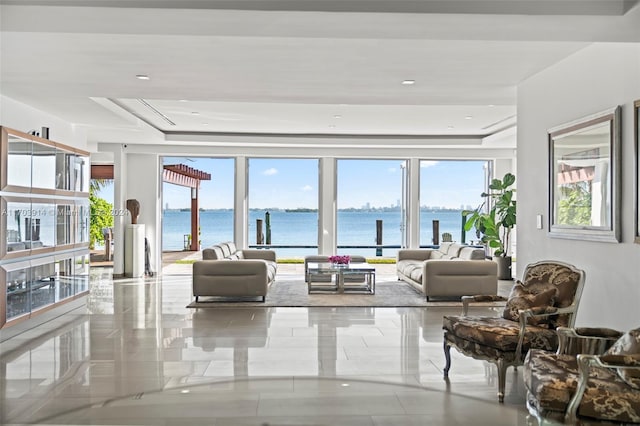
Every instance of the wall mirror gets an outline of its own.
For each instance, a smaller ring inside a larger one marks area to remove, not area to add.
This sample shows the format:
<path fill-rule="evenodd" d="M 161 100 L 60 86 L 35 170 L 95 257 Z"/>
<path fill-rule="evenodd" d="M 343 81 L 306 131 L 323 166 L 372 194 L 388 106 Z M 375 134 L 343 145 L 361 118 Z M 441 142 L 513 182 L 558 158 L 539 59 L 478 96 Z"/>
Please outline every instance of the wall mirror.
<path fill-rule="evenodd" d="M 640 244 L 640 166 L 640 100 L 636 100 L 634 103 L 634 125 L 635 153 L 635 170 L 634 193 L 635 203 L 634 201 L 635 219 L 635 243 Z"/>
<path fill-rule="evenodd" d="M 552 237 L 614 242 L 620 242 L 619 200 L 620 196 L 620 106 L 549 129 L 549 233 Z"/>

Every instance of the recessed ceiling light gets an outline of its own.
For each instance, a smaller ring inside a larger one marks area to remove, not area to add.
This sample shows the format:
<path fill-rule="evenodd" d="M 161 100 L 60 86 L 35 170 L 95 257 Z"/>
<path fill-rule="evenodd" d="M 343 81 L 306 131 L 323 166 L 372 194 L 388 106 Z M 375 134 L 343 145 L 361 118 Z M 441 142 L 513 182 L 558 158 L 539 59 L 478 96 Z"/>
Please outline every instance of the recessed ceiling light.
<path fill-rule="evenodd" d="M 332 124 L 332 125 L 327 126 L 330 128 L 335 128 L 336 126 Z"/>
<path fill-rule="evenodd" d="M 493 104 L 489 104 L 488 107 L 495 107 L 495 105 Z"/>
<path fill-rule="evenodd" d="M 469 115 L 464 117 L 466 118 L 464 119 L 468 120 L 471 120 L 473 117 Z"/>
<path fill-rule="evenodd" d="M 202 123 L 203 126 L 207 126 L 210 124 L 206 123 Z"/>
<path fill-rule="evenodd" d="M 140 80 L 150 80 L 150 77 L 148 75 L 144 75 L 140 74 L 141 75 L 136 75 L 136 78 Z"/>
<path fill-rule="evenodd" d="M 343 117 L 340 115 L 334 115 L 334 119 L 340 119 Z"/>
<path fill-rule="evenodd" d="M 403 80 L 401 84 L 404 85 L 413 85 L 415 84 L 415 80 Z"/>
<path fill-rule="evenodd" d="M 455 128 L 454 127 L 454 126 L 449 125 L 449 126 L 446 128 L 450 130 Z"/>
<path fill-rule="evenodd" d="M 199 112 L 195 111 L 190 113 L 193 115 L 199 115 Z"/>
<path fill-rule="evenodd" d="M 181 100 L 178 101 L 180 102 L 185 102 L 189 101 L 185 99 L 181 99 Z"/>

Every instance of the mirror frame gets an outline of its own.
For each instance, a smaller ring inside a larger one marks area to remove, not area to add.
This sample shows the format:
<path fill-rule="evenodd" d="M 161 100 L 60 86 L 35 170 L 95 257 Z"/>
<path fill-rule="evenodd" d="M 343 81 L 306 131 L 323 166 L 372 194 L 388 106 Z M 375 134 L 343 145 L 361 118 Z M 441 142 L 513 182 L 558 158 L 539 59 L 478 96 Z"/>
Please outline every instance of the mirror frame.
<path fill-rule="evenodd" d="M 640 100 L 636 100 L 634 103 L 634 137 L 635 141 L 634 160 L 635 165 L 634 178 L 634 207 L 635 229 L 634 241 L 636 244 L 640 244 L 640 213 L 639 215 L 640 207 Z"/>
<path fill-rule="evenodd" d="M 548 129 L 549 163 L 548 220 L 549 237 L 618 243 L 620 240 L 620 204 L 621 190 L 620 186 L 621 172 L 621 157 L 620 153 L 621 145 L 621 130 L 620 125 L 622 107 L 618 106 Z M 555 204 L 557 183 L 557 176 L 555 172 L 555 143 L 565 137 L 601 123 L 609 123 L 609 143 L 611 191 L 608 196 L 608 200 L 610 207 L 609 213 L 611 218 L 610 224 L 606 226 L 560 225 L 555 223 L 557 208 Z"/>

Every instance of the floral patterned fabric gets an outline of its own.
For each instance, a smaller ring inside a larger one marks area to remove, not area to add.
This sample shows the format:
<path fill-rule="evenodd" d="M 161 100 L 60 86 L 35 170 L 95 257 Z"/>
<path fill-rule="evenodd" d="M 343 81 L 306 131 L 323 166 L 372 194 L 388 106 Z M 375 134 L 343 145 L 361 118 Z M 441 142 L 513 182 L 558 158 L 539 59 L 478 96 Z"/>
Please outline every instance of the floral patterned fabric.
<path fill-rule="evenodd" d="M 624 355 L 626 359 L 620 361 L 627 365 L 640 365 L 640 328 L 637 328 L 626 333 L 619 339 L 614 344 L 604 355 Z M 619 377 L 628 384 L 636 389 L 640 390 L 640 370 L 626 369 L 622 368 L 618 370 Z"/>
<path fill-rule="evenodd" d="M 540 415 L 550 418 L 562 418 L 569 402 L 576 390 L 579 375 L 576 357 L 572 355 L 558 355 L 554 353 L 540 350 L 532 349 L 527 355 L 524 365 L 524 382 L 528 392 L 529 403 L 534 406 Z M 640 423 L 640 392 L 636 391 L 619 379 L 615 372 L 601 368 L 591 368 L 589 381 L 583 398 L 578 410 L 578 416 L 627 423 Z"/>
<path fill-rule="evenodd" d="M 508 301 L 505 297 L 497 295 L 475 295 L 471 296 L 466 296 L 471 298 L 475 302 L 495 302 Z"/>
<path fill-rule="evenodd" d="M 530 293 L 538 294 L 551 288 L 556 288 L 556 294 L 554 302 L 554 306 L 560 308 L 568 307 L 573 303 L 580 278 L 580 274 L 563 265 L 559 265 L 552 262 L 532 266 L 526 269 L 523 279 L 523 284 Z M 569 315 L 565 314 L 551 317 L 549 327 L 554 329 L 560 326 L 569 326 Z"/>
<path fill-rule="evenodd" d="M 516 282 L 512 289 L 503 312 L 503 318 L 513 321 L 519 321 L 519 310 L 523 310 L 535 308 L 540 308 L 544 310 L 547 307 L 553 306 L 557 290 L 554 288 L 550 288 L 539 293 L 532 293 L 520 282 Z M 532 317 L 528 318 L 528 323 L 534 325 L 543 325 L 548 328 L 549 317 Z"/>
<path fill-rule="evenodd" d="M 516 322 L 497 317 L 451 316 L 443 316 L 443 327 L 445 331 L 445 339 L 449 339 L 458 348 L 466 347 L 470 348 L 474 347 L 485 354 L 492 354 L 492 358 L 504 357 L 504 352 L 515 352 L 518 343 L 520 324 Z M 523 346 L 523 354 L 531 347 L 545 349 L 551 351 L 556 349 L 558 342 L 555 330 L 532 326 L 527 326 Z"/>

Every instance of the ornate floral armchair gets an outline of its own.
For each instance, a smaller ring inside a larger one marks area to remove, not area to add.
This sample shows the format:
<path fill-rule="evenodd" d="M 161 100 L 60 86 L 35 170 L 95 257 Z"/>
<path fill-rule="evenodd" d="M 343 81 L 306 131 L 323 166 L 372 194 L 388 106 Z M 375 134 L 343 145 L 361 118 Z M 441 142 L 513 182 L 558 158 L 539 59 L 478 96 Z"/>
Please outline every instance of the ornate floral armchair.
<path fill-rule="evenodd" d="M 542 425 L 546 420 L 561 421 L 570 424 L 577 424 L 579 420 L 591 423 L 598 420 L 619 423 L 640 423 L 640 327 L 625 334 L 609 329 L 577 328 L 579 329 L 559 328 L 558 333 L 560 345 L 556 353 L 533 349 L 527 355 L 524 366 L 524 380 L 527 391 L 527 405 L 530 412 Z"/>
<path fill-rule="evenodd" d="M 459 316 L 444 316 L 443 321 L 445 359 L 444 375 L 447 379 L 451 365 L 450 348 L 454 347 L 462 353 L 473 358 L 488 361 L 497 365 L 498 373 L 498 402 L 504 402 L 506 371 L 508 367 L 522 365 L 526 354 L 532 348 L 539 348 L 548 351 L 556 351 L 558 341 L 555 329 L 560 326 L 573 326 L 585 279 L 584 271 L 562 262 L 550 261 L 542 261 L 527 265 L 522 282 L 516 281 L 508 299 L 498 296 L 463 296 L 463 314 Z M 502 317 L 467 316 L 469 304 L 475 301 L 488 301 L 507 301 Z"/>

